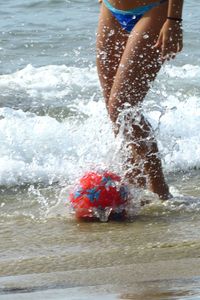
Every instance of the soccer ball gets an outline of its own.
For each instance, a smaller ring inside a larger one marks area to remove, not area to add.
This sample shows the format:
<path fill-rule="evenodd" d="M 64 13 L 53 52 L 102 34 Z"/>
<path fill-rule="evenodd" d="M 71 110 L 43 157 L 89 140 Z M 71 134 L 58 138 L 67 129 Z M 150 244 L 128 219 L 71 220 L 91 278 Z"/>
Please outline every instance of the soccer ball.
<path fill-rule="evenodd" d="M 112 172 L 106 171 L 90 171 L 92 172 L 87 172 L 84 176 L 80 178 L 77 184 L 72 191 L 69 196 L 69 200 L 75 214 L 78 219 L 98 219 L 101 221 L 106 221 L 114 215 L 124 215 L 126 206 L 128 201 L 128 190 L 127 186 L 121 183 L 121 178 L 116 174 Z"/>

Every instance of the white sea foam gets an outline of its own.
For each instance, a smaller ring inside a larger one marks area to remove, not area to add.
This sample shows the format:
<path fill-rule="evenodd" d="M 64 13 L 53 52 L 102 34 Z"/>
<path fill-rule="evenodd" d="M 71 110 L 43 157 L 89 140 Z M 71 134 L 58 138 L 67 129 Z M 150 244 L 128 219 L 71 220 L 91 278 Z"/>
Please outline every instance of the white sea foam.
<path fill-rule="evenodd" d="M 15 91 L 25 90 L 27 94 L 33 97 L 41 97 L 48 100 L 50 96 L 50 98 L 56 97 L 57 98 L 69 95 L 69 93 L 77 88 L 81 88 L 82 93 L 89 88 L 99 87 L 98 77 L 97 75 L 96 68 L 91 66 L 87 68 L 70 67 L 63 65 L 59 66 L 55 65 L 50 65 L 36 68 L 31 65 L 27 65 L 25 68 L 14 73 L 0 76 L 0 86 L 1 94 L 4 89 L 16 90 Z M 161 74 L 167 74 L 170 78 L 189 79 L 193 79 L 200 80 L 200 66 L 187 64 L 180 67 L 174 66 L 168 64 L 162 69 Z"/>
<path fill-rule="evenodd" d="M 55 99 L 57 100 L 65 98 L 66 101 L 68 95 L 77 91 L 77 88 L 80 93 L 84 94 L 85 90 L 91 89 L 93 87 L 97 87 L 99 86 L 97 77 L 96 68 L 92 67 L 84 68 L 72 67 L 68 67 L 64 65 L 59 66 L 55 65 L 50 65 L 36 68 L 31 65 L 27 65 L 25 68 L 14 73 L 0 76 L 0 90 L 2 95 L 9 93 L 24 92 L 31 97 L 36 101 L 46 100 L 48 103 Z"/>
<path fill-rule="evenodd" d="M 194 79 L 192 78 L 199 79 L 200 77 L 200 67 L 197 65 L 193 65 L 187 64 L 180 67 L 169 65 L 168 65 L 164 68 L 164 72 L 169 75 L 169 76 L 173 78 L 176 77 L 183 79 L 187 78 L 188 79 Z"/>
<path fill-rule="evenodd" d="M 49 183 L 61 180 L 70 180 L 78 176 L 79 172 L 96 165 L 104 165 L 110 168 L 121 168 L 117 164 L 119 157 L 119 146 L 113 135 L 110 122 L 102 99 L 95 101 L 93 95 L 88 95 L 88 91 L 94 88 L 100 93 L 98 80 L 95 68 L 79 68 L 63 66 L 47 66 L 39 68 L 35 68 L 29 65 L 24 69 L 13 74 L 0 76 L 0 90 L 3 94 L 7 92 L 11 94 L 14 100 L 16 91 L 26 91 L 30 98 L 39 103 L 42 99 L 53 104 L 53 99 L 65 98 L 65 105 L 71 105 L 68 96 L 70 92 L 78 90 L 83 96 L 83 101 L 73 99 L 78 111 L 86 116 L 83 120 L 73 117 L 59 121 L 49 116 L 39 116 L 33 113 L 13 109 L 6 106 L 0 109 L 0 185 L 10 185 L 39 182 Z M 179 169 L 200 168 L 200 102 L 198 96 L 192 95 L 184 98 L 184 85 L 183 90 L 178 93 L 168 93 L 164 100 L 158 104 L 161 109 L 157 110 L 155 105 L 148 111 L 147 116 L 155 129 L 158 139 L 165 170 L 169 172 Z M 163 72 L 171 78 L 184 78 L 188 79 L 200 77 L 200 66 L 187 66 L 175 67 L 165 66 L 159 78 L 162 82 Z M 153 103 L 156 104 L 156 99 L 152 99 Z"/>
<path fill-rule="evenodd" d="M 200 107 L 199 98 L 195 97 L 190 97 L 185 101 L 181 101 L 174 96 L 169 96 L 166 102 L 161 103 L 165 108 L 165 113 L 161 116 L 159 126 L 159 144 L 161 152 L 165 161 L 166 167 L 168 170 L 173 171 L 179 169 L 186 170 L 189 168 L 200 168 L 200 133 L 198 129 L 200 125 Z M 159 121 L 160 114 L 155 111 L 149 112 L 149 117 L 151 121 L 154 125 L 156 127 Z"/>
<path fill-rule="evenodd" d="M 0 184 L 6 185 L 21 184 L 31 182 L 44 182 L 51 183 L 58 180 L 62 180 L 71 178 L 89 165 L 96 164 L 100 164 L 108 160 L 110 148 L 114 146 L 112 141 L 114 138 L 108 121 L 106 121 L 105 112 L 103 108 L 103 103 L 88 103 L 88 110 L 94 110 L 95 114 L 87 119 L 84 123 L 80 124 L 75 120 L 73 121 L 60 122 L 48 116 L 41 117 L 34 114 L 26 113 L 20 110 L 17 111 L 9 108 L 4 108 L 0 109 L 0 137 L 1 141 L 0 148 Z"/>

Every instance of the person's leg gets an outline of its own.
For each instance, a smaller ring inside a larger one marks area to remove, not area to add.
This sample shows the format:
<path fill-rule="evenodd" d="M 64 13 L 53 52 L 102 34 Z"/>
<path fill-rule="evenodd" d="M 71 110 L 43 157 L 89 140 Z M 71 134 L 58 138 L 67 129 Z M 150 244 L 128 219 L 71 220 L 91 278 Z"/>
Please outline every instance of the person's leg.
<path fill-rule="evenodd" d="M 98 26 L 96 47 L 97 57 L 96 62 L 97 60 L 97 68 L 100 81 L 103 91 L 103 93 L 107 107 L 110 96 L 110 94 L 116 73 L 128 38 L 128 33 L 124 31 L 109 10 L 105 6 L 102 2 L 101 9 Z"/>
<path fill-rule="evenodd" d="M 106 104 L 108 110 L 109 108 L 108 104 L 112 87 L 114 82 L 115 77 L 122 55 L 124 51 L 129 34 L 124 30 L 123 30 L 118 22 L 115 18 L 106 7 L 102 4 L 98 27 L 97 38 L 97 65 L 98 73 L 101 85 L 103 90 L 104 97 Z M 135 177 L 134 184 L 144 187 L 146 186 L 146 181 L 144 175 L 142 175 L 140 164 L 137 166 L 137 162 L 135 160 L 134 165 L 134 179 Z M 132 173 L 133 175 L 133 168 Z"/>
<path fill-rule="evenodd" d="M 124 110 L 124 106 L 127 102 L 135 111 L 133 115 L 127 115 L 125 118 L 125 127 L 124 134 L 129 144 L 132 156 L 131 155 L 130 162 L 134 163 L 136 161 L 143 161 L 144 166 L 144 170 L 148 178 L 148 184 L 150 189 L 154 192 L 158 194 L 160 198 L 165 199 L 169 198 L 169 190 L 167 185 L 165 182 L 160 159 L 158 155 L 158 148 L 152 132 L 151 126 L 144 117 L 138 107 L 146 95 L 150 87 L 150 82 L 154 80 L 162 64 L 160 60 L 158 51 L 152 48 L 166 18 L 167 10 L 167 3 L 166 3 L 152 9 L 137 23 L 129 37 L 118 68 L 112 87 L 108 104 L 108 109 L 111 119 L 114 124 L 118 123 L 119 112 Z M 132 175 L 129 171 L 129 177 L 134 176 L 134 171 Z"/>

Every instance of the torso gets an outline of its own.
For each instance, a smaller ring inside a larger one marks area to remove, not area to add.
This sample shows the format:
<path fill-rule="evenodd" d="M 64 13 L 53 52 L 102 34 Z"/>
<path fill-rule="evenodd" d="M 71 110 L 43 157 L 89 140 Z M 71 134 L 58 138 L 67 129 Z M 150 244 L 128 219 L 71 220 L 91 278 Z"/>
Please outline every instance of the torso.
<path fill-rule="evenodd" d="M 140 6 L 147 5 L 151 3 L 154 3 L 160 0 L 127 0 L 129 1 L 125 0 L 109 0 L 110 3 L 116 8 L 122 10 L 126 10 L 135 8 Z"/>

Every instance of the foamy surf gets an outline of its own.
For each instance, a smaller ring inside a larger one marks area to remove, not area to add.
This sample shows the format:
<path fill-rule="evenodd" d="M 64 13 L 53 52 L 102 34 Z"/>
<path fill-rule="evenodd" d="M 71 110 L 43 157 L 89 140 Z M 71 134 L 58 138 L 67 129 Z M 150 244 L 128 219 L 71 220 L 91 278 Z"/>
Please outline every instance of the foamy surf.
<path fill-rule="evenodd" d="M 120 166 L 116 166 L 116 160 L 120 161 L 119 152 L 120 148 L 119 141 L 115 140 L 110 123 L 100 91 L 95 67 L 82 68 L 62 66 L 46 66 L 38 68 L 29 65 L 23 69 L 12 74 L 0 75 L 0 89 L 2 96 L 6 98 L 10 94 L 26 92 L 27 98 L 23 97 L 24 104 L 28 100 L 30 106 L 59 106 L 74 112 L 68 115 L 62 115 L 62 110 L 53 116 L 47 115 L 42 116 L 37 113 L 6 107 L 0 109 L 0 135 L 1 139 L 0 152 L 0 185 L 12 186 L 38 182 L 49 183 L 70 179 L 74 180 L 82 171 L 99 164 L 120 171 Z M 190 95 L 186 97 L 183 90 L 167 93 L 165 88 L 160 94 L 160 102 L 158 102 L 153 91 L 144 104 L 147 117 L 152 124 L 157 137 L 165 171 L 170 172 L 180 170 L 186 170 L 200 167 L 200 135 L 199 131 L 200 123 L 200 104 L 198 96 Z M 185 65 L 181 67 L 166 65 L 157 80 L 162 84 L 163 76 L 167 74 L 171 78 L 197 79 L 200 73 L 200 66 Z M 13 103 L 17 106 L 16 100 L 13 96 Z"/>

